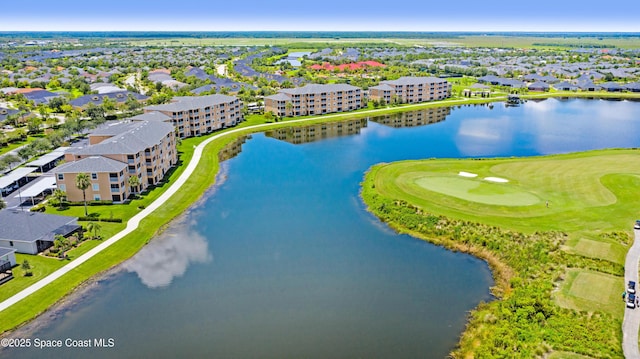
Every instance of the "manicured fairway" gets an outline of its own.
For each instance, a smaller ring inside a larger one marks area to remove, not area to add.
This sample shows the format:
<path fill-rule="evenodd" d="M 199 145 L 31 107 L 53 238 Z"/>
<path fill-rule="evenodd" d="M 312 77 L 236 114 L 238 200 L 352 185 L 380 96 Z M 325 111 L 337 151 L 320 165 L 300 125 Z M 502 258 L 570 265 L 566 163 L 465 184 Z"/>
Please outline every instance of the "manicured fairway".
<path fill-rule="evenodd" d="M 476 160 L 437 160 L 405 161 L 373 167 L 373 180 L 377 191 L 383 196 L 407 201 L 432 213 L 499 226 L 503 228 L 529 232 L 545 230 L 559 230 L 569 232 L 627 230 L 640 211 L 640 150 L 604 150 L 543 157 Z M 485 177 L 497 177 L 507 179 L 507 183 L 489 182 Z M 479 174 L 474 178 L 460 176 L 460 172 Z M 579 250 L 588 252 L 584 242 Z"/>

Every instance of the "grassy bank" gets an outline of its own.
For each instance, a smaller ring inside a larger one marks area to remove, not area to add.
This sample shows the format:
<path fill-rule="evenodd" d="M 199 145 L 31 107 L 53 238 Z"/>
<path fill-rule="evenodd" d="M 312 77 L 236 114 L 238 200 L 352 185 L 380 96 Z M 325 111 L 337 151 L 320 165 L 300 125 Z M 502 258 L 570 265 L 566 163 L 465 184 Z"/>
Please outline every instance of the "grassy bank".
<path fill-rule="evenodd" d="M 493 292 L 500 300 L 482 304 L 470 314 L 468 326 L 452 356 L 457 358 L 488 357 L 531 358 L 544 356 L 557 351 L 556 358 L 575 353 L 591 357 L 622 358 L 620 329 L 624 307 L 619 297 L 623 287 L 623 258 L 617 251 L 625 252 L 631 242 L 630 227 L 640 201 L 632 192 L 640 183 L 640 150 L 605 150 L 554 156 L 519 159 L 406 161 L 375 166 L 368 172 L 362 185 L 362 196 L 370 211 L 397 230 L 454 250 L 468 252 L 486 260 L 492 268 L 496 282 Z M 509 182 L 490 182 L 485 177 L 499 177 Z M 466 172 L 468 177 L 460 176 L 459 172 Z"/>

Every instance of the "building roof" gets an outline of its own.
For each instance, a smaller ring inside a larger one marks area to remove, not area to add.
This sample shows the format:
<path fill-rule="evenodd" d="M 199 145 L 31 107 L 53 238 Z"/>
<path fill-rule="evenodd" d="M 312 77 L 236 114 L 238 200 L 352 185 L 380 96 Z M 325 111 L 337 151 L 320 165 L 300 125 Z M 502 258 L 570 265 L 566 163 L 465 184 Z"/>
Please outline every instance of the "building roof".
<path fill-rule="evenodd" d="M 380 84 L 376 86 L 369 87 L 370 91 L 371 89 L 380 90 L 394 90 L 392 89 L 394 88 L 387 84 Z"/>
<path fill-rule="evenodd" d="M 66 163 L 52 170 L 51 173 L 87 173 L 110 172 L 119 172 L 127 168 L 127 164 L 125 163 L 101 156 L 91 156 L 75 161 Z"/>
<path fill-rule="evenodd" d="M 0 211 L 0 239 L 27 242 L 34 242 L 37 240 L 44 240 L 53 241 L 56 234 L 66 235 L 79 227 L 73 223 L 77 220 L 77 217 L 54 215 L 37 212 L 6 210 Z"/>
<path fill-rule="evenodd" d="M 145 107 L 145 110 L 179 112 L 208 107 L 221 104 L 226 104 L 237 100 L 237 97 L 218 94 L 196 97 L 192 96 L 184 97 L 175 97 L 172 103 L 166 104 L 149 106 Z"/>
<path fill-rule="evenodd" d="M 40 176 L 36 181 L 25 190 L 21 192 L 22 198 L 27 198 L 34 197 L 39 195 L 43 192 L 48 189 L 56 189 L 56 180 L 54 176 Z"/>
<path fill-rule="evenodd" d="M 99 94 L 91 94 L 82 96 L 68 102 L 73 106 L 78 107 L 83 107 L 91 103 L 97 106 L 102 105 L 104 101 L 105 97 L 120 103 L 124 103 L 131 94 L 136 100 L 141 101 L 148 99 L 148 97 L 144 95 L 129 91 L 118 91 L 114 92 Z"/>
<path fill-rule="evenodd" d="M 6 108 L 0 107 L 0 121 L 5 120 L 8 116 L 19 113 L 19 110 L 10 109 Z"/>
<path fill-rule="evenodd" d="M 133 121 L 158 121 L 162 122 L 170 120 L 172 118 L 160 112 L 152 111 L 154 112 L 148 112 L 129 118 Z"/>
<path fill-rule="evenodd" d="M 534 89 L 538 88 L 549 89 L 550 85 L 546 83 L 541 81 L 538 81 L 533 83 L 528 86 L 529 89 Z"/>
<path fill-rule="evenodd" d="M 15 252 L 15 251 L 16 250 L 7 248 L 1 247 L 0 247 L 0 257 L 2 257 Z"/>
<path fill-rule="evenodd" d="M 401 85 L 414 85 L 428 83 L 442 83 L 448 81 L 445 79 L 433 77 L 400 77 L 399 79 L 393 80 L 381 81 L 381 84 L 386 83 L 384 84 Z"/>
<path fill-rule="evenodd" d="M 306 94 L 314 94 L 334 92 L 341 91 L 362 90 L 358 87 L 346 84 L 309 84 L 302 87 L 293 88 L 287 89 L 282 89 L 277 92 L 281 93 L 292 94 L 297 94 L 301 95 Z"/>
<path fill-rule="evenodd" d="M 564 88 L 573 89 L 577 89 L 578 87 L 570 82 L 564 81 L 553 85 L 554 88 L 559 89 L 566 89 Z"/>
<path fill-rule="evenodd" d="M 4 188 L 12 184 L 22 178 L 35 171 L 37 168 L 29 167 L 19 167 L 8 173 L 7 175 L 0 177 L 0 189 Z"/>
<path fill-rule="evenodd" d="M 140 152 L 156 144 L 170 133 L 174 132 L 174 126 L 170 123 L 158 121 L 123 121 L 99 132 L 93 134 L 104 135 L 113 135 L 109 138 L 99 143 L 75 150 L 73 153 L 79 155 L 97 155 L 120 154 L 132 154 Z"/>
<path fill-rule="evenodd" d="M 291 98 L 283 93 L 278 93 L 273 95 L 267 96 L 266 95 L 265 100 L 268 99 L 278 101 L 287 101 L 291 99 Z"/>

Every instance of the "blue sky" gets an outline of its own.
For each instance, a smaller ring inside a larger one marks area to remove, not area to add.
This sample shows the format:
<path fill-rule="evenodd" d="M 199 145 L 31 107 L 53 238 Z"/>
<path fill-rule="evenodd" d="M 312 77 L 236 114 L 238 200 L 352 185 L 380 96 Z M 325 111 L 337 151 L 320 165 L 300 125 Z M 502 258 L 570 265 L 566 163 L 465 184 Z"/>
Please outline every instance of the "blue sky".
<path fill-rule="evenodd" d="M 318 1 L 290 0 L 253 0 L 171 1 L 165 0 L 145 1 L 127 0 L 89 1 L 52 0 L 10 1 L 5 0 L 0 3 L 0 31 L 79 31 L 156 30 L 177 31 L 296 30 L 319 31 L 327 30 L 410 31 L 609 31 L 640 32 L 640 0 L 624 0 L 605 2 L 588 0 L 580 1 L 546 0 L 526 1 L 468 0 L 444 1 L 413 0 L 367 1 L 322 0 Z"/>

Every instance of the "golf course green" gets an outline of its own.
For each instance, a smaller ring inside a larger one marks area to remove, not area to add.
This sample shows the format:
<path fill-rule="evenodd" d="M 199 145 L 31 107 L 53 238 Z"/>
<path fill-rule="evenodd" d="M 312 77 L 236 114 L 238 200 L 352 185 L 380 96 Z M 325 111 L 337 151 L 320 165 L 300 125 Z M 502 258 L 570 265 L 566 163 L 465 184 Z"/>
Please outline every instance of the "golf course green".
<path fill-rule="evenodd" d="M 606 150 L 531 158 L 403 161 L 375 166 L 368 177 L 374 182 L 377 192 L 383 196 L 406 201 L 432 213 L 499 226 L 503 228 L 527 232 L 546 230 L 581 231 L 626 230 L 640 211 L 640 197 L 637 190 L 640 186 L 640 150 Z M 504 179 L 509 182 L 493 182 L 486 178 Z M 468 177 L 470 173 L 478 176 Z"/>
<path fill-rule="evenodd" d="M 498 357 L 621 358 L 621 323 L 625 308 L 619 297 L 624 287 L 624 257 L 632 241 L 632 226 L 635 219 L 640 218 L 640 149 L 611 149 L 537 157 L 485 159 L 430 159 L 377 164 L 368 171 L 362 184 L 361 196 L 370 211 L 394 229 L 451 249 L 470 253 L 487 261 L 492 269 L 496 283 L 493 292 L 498 299 L 481 305 L 470 314 L 468 327 L 451 357 L 460 358 Z"/>

